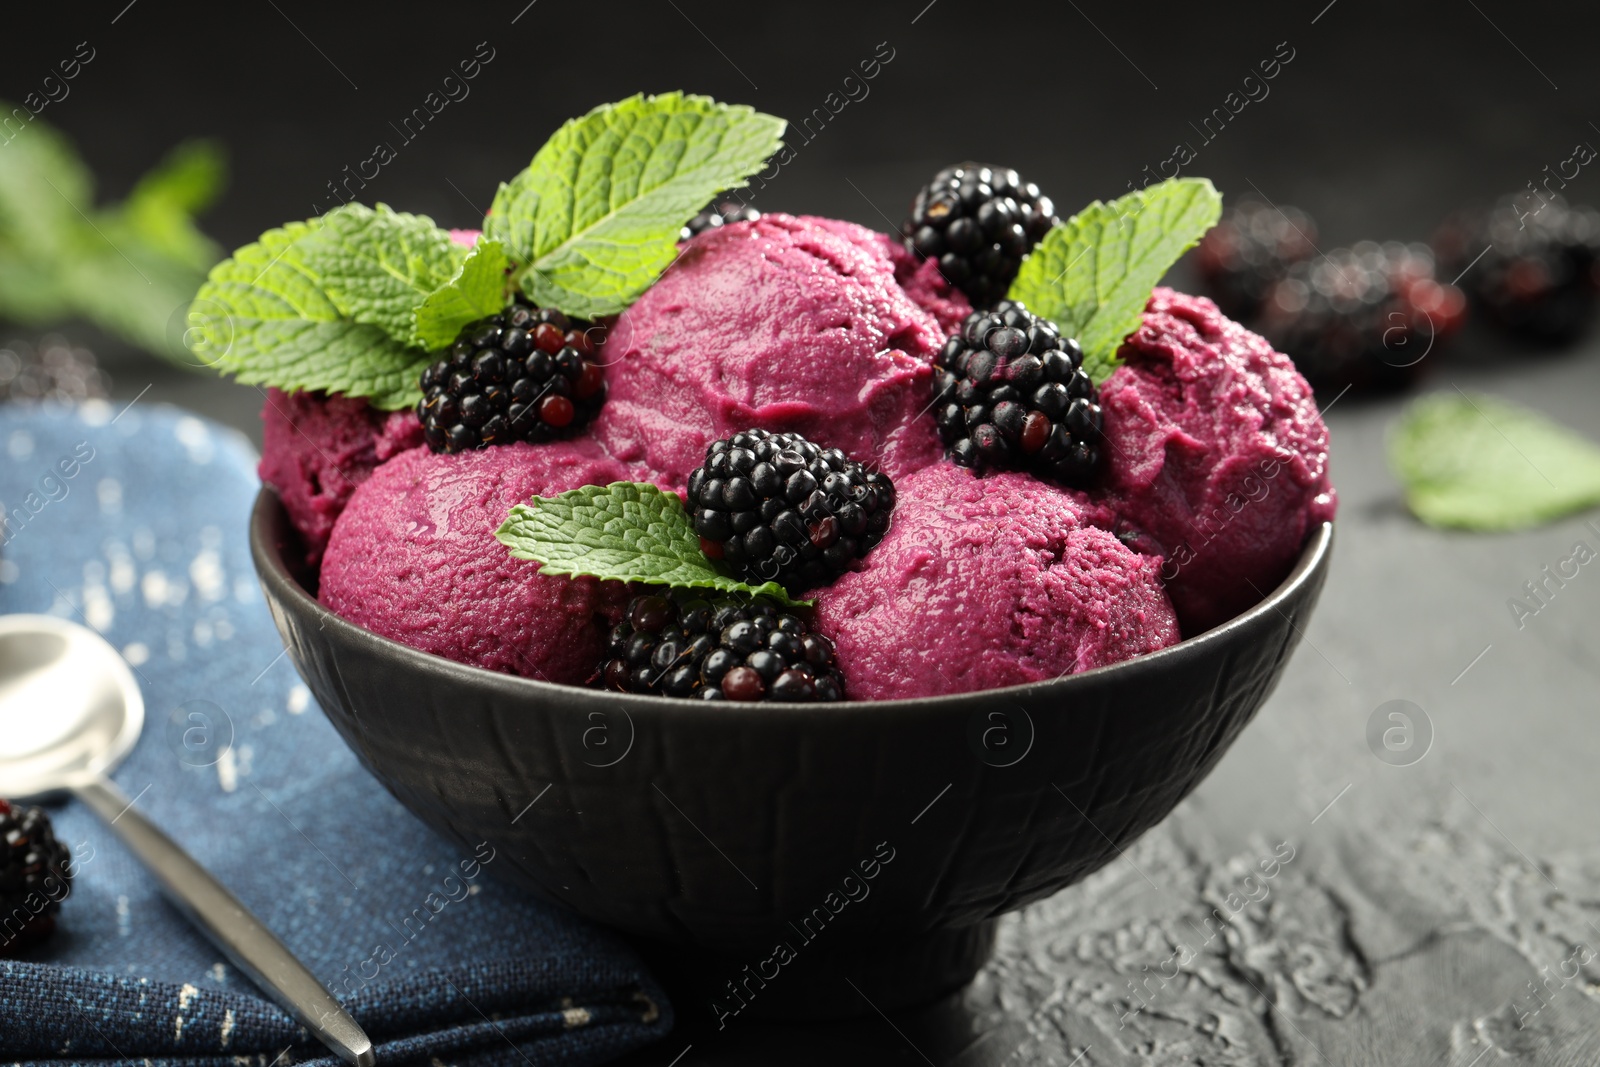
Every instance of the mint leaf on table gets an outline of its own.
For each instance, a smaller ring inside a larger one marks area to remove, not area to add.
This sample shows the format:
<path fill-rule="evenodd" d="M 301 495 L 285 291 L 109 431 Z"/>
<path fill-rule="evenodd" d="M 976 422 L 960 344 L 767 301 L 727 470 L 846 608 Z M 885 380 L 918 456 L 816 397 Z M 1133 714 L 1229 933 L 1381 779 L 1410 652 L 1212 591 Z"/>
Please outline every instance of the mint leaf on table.
<path fill-rule="evenodd" d="M 1513 530 L 1537 525 L 1600 504 L 1600 446 L 1531 410 L 1490 396 L 1441 393 L 1414 401 L 1393 428 L 1389 444 L 1390 465 L 1404 487 L 1408 505 L 1417 517 L 1430 525 L 1486 531 Z"/>
<path fill-rule="evenodd" d="M 637 95 L 568 122 L 540 149 L 526 169 L 499 189 L 483 228 L 488 237 L 502 241 L 520 269 L 521 290 L 536 303 L 590 319 L 622 312 L 674 258 L 681 226 L 719 191 L 743 187 L 780 146 L 785 122 L 745 106 L 726 105 L 704 97 L 675 92 L 656 96 Z"/>
<path fill-rule="evenodd" d="M 450 345 L 465 325 L 504 310 L 507 303 L 506 272 L 509 262 L 502 242 L 482 238 L 471 250 L 457 272 L 444 284 L 426 297 L 414 311 L 414 340 L 424 348 L 435 350 Z"/>
<path fill-rule="evenodd" d="M 215 267 L 190 306 L 191 346 L 197 356 L 213 367 L 236 376 L 241 383 L 271 385 L 287 390 L 323 390 L 368 399 L 376 408 L 399 409 L 418 399 L 420 373 L 430 360 L 427 352 L 404 343 L 373 322 L 355 322 L 324 284 L 320 272 L 329 256 L 317 239 L 327 224 L 325 216 L 272 230 Z M 345 273 L 345 286 L 353 275 Z"/>
<path fill-rule="evenodd" d="M 427 217 L 395 212 L 382 203 L 373 209 L 353 202 L 325 214 L 322 227 L 301 252 L 301 258 L 317 277 L 329 298 L 352 322 L 380 326 L 392 339 L 409 345 L 414 335 L 414 311 L 432 293 L 450 281 L 465 259 L 466 251 L 452 242 L 448 233 Z"/>
<path fill-rule="evenodd" d="M 539 562 L 544 573 L 725 591 L 767 596 L 786 604 L 795 604 L 780 585 L 771 581 L 754 587 L 726 574 L 700 550 L 698 537 L 678 497 L 647 483 L 616 482 L 606 486 L 588 486 L 516 506 L 495 535 L 515 558 Z"/>
<path fill-rule="evenodd" d="M 1151 291 L 1170 267 L 1220 219 L 1222 198 L 1208 179 L 1176 178 L 1155 184 L 1107 203 L 1097 201 L 1047 233 L 1023 263 L 1007 295 L 1054 322 L 1066 336 L 1075 337 L 1084 350 L 1084 367 L 1098 385 L 1115 369 L 1116 352 L 1125 338 L 1139 327 Z"/>

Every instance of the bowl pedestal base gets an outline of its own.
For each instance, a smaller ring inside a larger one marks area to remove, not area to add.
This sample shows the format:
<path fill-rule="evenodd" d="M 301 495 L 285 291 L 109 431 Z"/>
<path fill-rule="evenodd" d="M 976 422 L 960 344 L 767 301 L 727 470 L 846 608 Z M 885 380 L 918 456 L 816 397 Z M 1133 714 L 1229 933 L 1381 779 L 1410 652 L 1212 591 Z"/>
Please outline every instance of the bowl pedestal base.
<path fill-rule="evenodd" d="M 994 946 L 997 920 L 992 919 L 974 925 L 936 930 L 912 940 L 842 948 L 792 940 L 793 955 L 752 953 L 749 957 L 724 956 L 657 941 L 636 938 L 634 943 L 657 978 L 666 986 L 680 1019 L 710 1016 L 713 1030 L 732 1025 L 740 1018 L 786 1021 L 852 1018 L 930 1002 L 968 985 L 991 956 Z"/>

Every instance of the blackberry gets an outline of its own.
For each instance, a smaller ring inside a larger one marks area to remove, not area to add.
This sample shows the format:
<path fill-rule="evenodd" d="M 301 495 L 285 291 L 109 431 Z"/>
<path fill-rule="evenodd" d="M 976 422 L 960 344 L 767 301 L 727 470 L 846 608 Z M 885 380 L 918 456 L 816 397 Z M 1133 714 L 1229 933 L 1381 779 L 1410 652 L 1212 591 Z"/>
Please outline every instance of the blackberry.
<path fill-rule="evenodd" d="M 0 956 L 6 956 L 49 935 L 53 930 L 60 903 L 70 893 L 72 876 L 70 851 L 54 835 L 49 818 L 43 809 L 15 806 L 0 799 Z"/>
<path fill-rule="evenodd" d="M 1453 334 L 1464 317 L 1465 298 L 1457 288 L 1435 281 L 1433 254 L 1422 244 L 1362 242 L 1348 249 L 1335 249 L 1319 260 L 1298 263 L 1270 291 L 1257 325 L 1264 338 L 1294 359 L 1297 367 L 1315 388 L 1326 393 L 1350 387 L 1362 391 L 1386 391 L 1402 388 L 1414 382 L 1428 367 L 1427 359 L 1439 342 Z"/>
<path fill-rule="evenodd" d="M 681 229 L 680 241 L 686 241 L 708 230 L 732 223 L 758 220 L 762 215 L 758 210 L 736 199 L 728 198 L 719 198 L 700 212 Z"/>
<path fill-rule="evenodd" d="M 1460 214 L 1447 221 L 1433 239 L 1445 274 L 1460 275 L 1463 287 L 1487 319 L 1508 332 L 1544 344 L 1560 344 L 1578 338 L 1593 320 L 1600 285 L 1600 213 L 1591 207 L 1573 207 L 1557 195 L 1546 201 L 1523 195 L 1503 199 L 1490 210 Z"/>
<path fill-rule="evenodd" d="M 600 678 L 607 688 L 619 691 L 709 700 L 804 702 L 831 702 L 843 699 L 843 680 L 836 663 L 834 644 L 824 636 L 812 633 L 802 617 L 783 611 L 764 599 L 675 599 L 662 595 L 642 595 L 630 601 L 624 620 L 612 629 Z"/>
<path fill-rule="evenodd" d="M 1054 323 L 1032 314 L 1019 302 L 1003 301 L 992 311 L 976 311 L 967 317 L 960 332 L 948 339 L 938 355 L 933 387 L 935 415 L 951 461 L 963 466 L 1026 469 L 1070 486 L 1084 487 L 1092 480 L 1100 462 L 1102 419 L 1097 390 L 1083 366 L 1083 351 L 1074 339 L 1063 339 Z"/>
<path fill-rule="evenodd" d="M 975 306 L 988 307 L 1003 298 L 1027 253 L 1058 220 L 1052 201 L 1012 169 L 968 162 L 942 169 L 917 195 L 901 231 L 907 248 L 922 259 L 937 259 L 942 277 L 968 295 Z"/>
<path fill-rule="evenodd" d="M 1197 264 L 1208 293 L 1226 315 L 1239 319 L 1252 319 L 1262 308 L 1274 284 L 1286 276 L 1294 264 L 1311 259 L 1316 253 L 1317 227 L 1307 213 L 1291 206 L 1276 207 L 1256 200 L 1246 200 L 1226 212 L 1218 224 L 1205 234 L 1197 249 Z"/>
<path fill-rule="evenodd" d="M 109 394 L 109 382 L 106 373 L 99 369 L 94 355 L 85 348 L 72 346 L 59 336 L 46 336 L 37 349 L 25 342 L 14 341 L 0 350 L 0 400 L 74 402 L 90 399 L 105 399 Z"/>
<path fill-rule="evenodd" d="M 596 353 L 588 322 L 570 319 L 555 309 L 537 307 L 518 301 L 504 312 L 464 326 L 445 358 L 429 366 L 420 379 L 424 396 L 416 410 L 431 451 L 452 453 L 515 441 L 544 442 L 571 435 L 588 422 L 603 403 L 605 391 L 603 370 L 590 359 Z"/>
<path fill-rule="evenodd" d="M 826 585 L 878 544 L 889 525 L 896 492 L 889 478 L 847 458 L 839 449 L 823 449 L 799 435 L 751 429 L 711 444 L 704 465 L 691 473 L 687 485 L 688 506 L 705 554 L 725 561 L 745 579 L 757 583 L 774 580 L 793 593 Z"/>

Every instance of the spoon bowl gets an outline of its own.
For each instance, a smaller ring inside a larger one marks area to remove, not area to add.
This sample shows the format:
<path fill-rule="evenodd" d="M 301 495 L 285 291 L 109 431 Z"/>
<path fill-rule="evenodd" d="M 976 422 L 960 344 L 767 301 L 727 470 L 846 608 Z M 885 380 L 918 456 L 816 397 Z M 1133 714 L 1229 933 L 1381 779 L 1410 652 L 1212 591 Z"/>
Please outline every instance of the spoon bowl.
<path fill-rule="evenodd" d="M 137 680 L 121 656 L 97 635 L 71 622 L 50 616 L 14 615 L 0 617 L 0 795 L 16 799 L 33 799 L 79 786 L 111 772 L 131 750 L 143 729 L 144 704 Z"/>

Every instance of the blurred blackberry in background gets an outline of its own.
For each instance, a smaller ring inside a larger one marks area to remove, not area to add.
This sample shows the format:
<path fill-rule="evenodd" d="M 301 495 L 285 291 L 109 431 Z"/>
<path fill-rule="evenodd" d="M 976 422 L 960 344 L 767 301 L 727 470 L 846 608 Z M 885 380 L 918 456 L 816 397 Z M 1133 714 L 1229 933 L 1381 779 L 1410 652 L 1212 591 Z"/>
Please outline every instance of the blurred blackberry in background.
<path fill-rule="evenodd" d="M 843 680 L 836 665 L 834 645 L 825 637 L 812 633 L 801 616 L 783 611 L 765 599 L 719 598 L 711 601 L 684 593 L 679 599 L 651 593 L 631 600 L 624 619 L 611 632 L 600 678 L 607 689 L 628 692 L 709 700 L 768 701 L 802 703 L 839 701 L 843 696 Z"/>
<path fill-rule="evenodd" d="M 56 839 L 49 817 L 42 809 L 13 805 L 0 798 L 0 957 L 11 955 L 51 934 L 61 902 L 70 894 L 72 875 L 70 850 Z"/>
<path fill-rule="evenodd" d="M 589 359 L 596 353 L 587 322 L 570 319 L 559 311 L 518 302 L 504 312 L 464 326 L 445 358 L 429 366 L 420 379 L 424 396 L 416 410 L 431 451 L 452 453 L 515 441 L 544 442 L 571 435 L 590 420 L 606 397 L 603 370 Z"/>
<path fill-rule="evenodd" d="M 680 236 L 680 241 L 685 241 L 704 232 L 731 223 L 757 220 L 762 216 L 759 211 L 734 198 L 719 198 L 700 212 L 683 227 Z"/>
<path fill-rule="evenodd" d="M 1056 325 L 1031 313 L 1019 302 L 1003 301 L 992 311 L 975 311 L 965 321 L 960 332 L 948 340 L 938 355 L 933 387 L 935 416 L 952 462 L 977 469 L 990 466 L 1028 470 L 1070 486 L 1085 487 L 1092 481 L 1099 465 L 1102 423 L 1097 390 L 1082 366 L 1083 354 L 1075 339 L 1062 339 Z"/>
<path fill-rule="evenodd" d="M 991 307 L 1004 297 L 1025 256 L 1058 221 L 1052 201 L 1033 183 L 1024 181 L 1016 170 L 966 161 L 944 169 L 919 191 L 901 231 L 907 248 L 922 259 L 937 259 L 942 277 L 968 295 L 976 307 Z"/>
<path fill-rule="evenodd" d="M 109 395 L 110 379 L 98 366 L 94 355 L 86 348 L 72 346 L 59 336 L 49 335 L 42 339 L 37 348 L 23 341 L 12 341 L 0 350 L 0 401 L 32 401 L 77 402 L 89 399 L 104 399 Z"/>
<path fill-rule="evenodd" d="M 1255 325 L 1273 346 L 1291 356 L 1296 366 L 1317 390 L 1330 393 L 1346 388 L 1377 391 L 1401 388 L 1415 381 L 1427 368 L 1426 356 L 1459 327 L 1465 312 L 1465 297 L 1455 287 L 1435 281 L 1433 253 L 1423 244 L 1361 242 L 1350 248 L 1333 250 L 1326 256 L 1292 265 L 1284 278 L 1272 286 Z"/>
<path fill-rule="evenodd" d="M 1225 314 L 1236 319 L 1250 319 L 1260 311 L 1273 285 L 1286 276 L 1293 265 L 1315 257 L 1317 230 L 1314 221 L 1302 210 L 1286 205 L 1280 208 L 1248 198 L 1225 212 L 1220 222 L 1203 237 L 1196 252 L 1197 264 L 1208 294 Z"/>
<path fill-rule="evenodd" d="M 1600 212 L 1586 206 L 1572 207 L 1559 195 L 1545 201 L 1530 193 L 1504 198 L 1488 211 L 1465 212 L 1449 218 L 1433 238 L 1443 274 L 1461 277 L 1461 286 L 1486 318 L 1515 335 L 1550 345 L 1575 340 L 1593 320 L 1600 281 Z"/>

